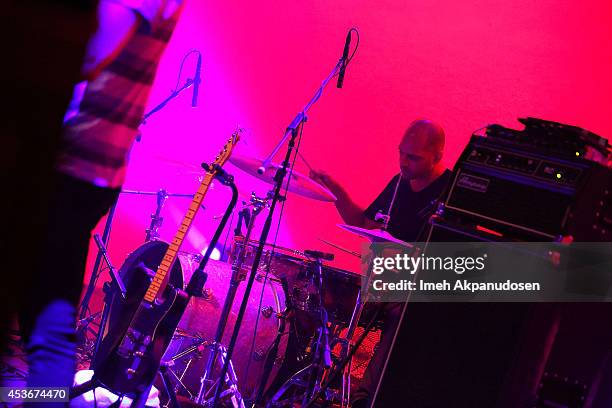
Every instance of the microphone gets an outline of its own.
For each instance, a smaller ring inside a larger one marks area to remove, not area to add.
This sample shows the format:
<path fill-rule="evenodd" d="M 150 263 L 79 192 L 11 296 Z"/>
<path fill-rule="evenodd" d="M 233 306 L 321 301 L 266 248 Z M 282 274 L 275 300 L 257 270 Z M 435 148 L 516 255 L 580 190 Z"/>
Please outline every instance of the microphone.
<path fill-rule="evenodd" d="M 198 56 L 196 68 L 193 85 L 192 104 L 193 108 L 197 107 L 198 95 L 199 87 L 201 80 L 201 68 L 202 58 L 200 53 L 198 51 Z"/>
<path fill-rule="evenodd" d="M 342 63 L 339 72 L 337 84 L 337 88 L 342 88 L 346 69 L 351 38 L 351 31 L 353 30 L 349 30 L 345 42 L 342 58 L 341 57 Z"/>

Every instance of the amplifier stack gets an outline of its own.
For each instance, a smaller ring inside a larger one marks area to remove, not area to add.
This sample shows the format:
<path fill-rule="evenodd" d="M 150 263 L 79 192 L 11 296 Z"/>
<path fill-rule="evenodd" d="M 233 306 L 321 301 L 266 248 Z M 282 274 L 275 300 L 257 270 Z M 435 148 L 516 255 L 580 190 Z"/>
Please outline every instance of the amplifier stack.
<path fill-rule="evenodd" d="M 505 128 L 499 125 L 489 125 L 484 135 L 473 135 L 469 143 L 457 162 L 451 183 L 442 200 L 443 206 L 441 212 L 443 220 L 505 239 L 527 241 L 552 241 L 566 239 L 577 241 L 610 241 L 612 237 L 612 170 L 603 164 L 609 156 L 610 145 L 607 140 L 579 128 L 532 118 L 521 119 L 526 128 L 521 131 Z M 593 160 L 597 156 L 604 160 Z"/>

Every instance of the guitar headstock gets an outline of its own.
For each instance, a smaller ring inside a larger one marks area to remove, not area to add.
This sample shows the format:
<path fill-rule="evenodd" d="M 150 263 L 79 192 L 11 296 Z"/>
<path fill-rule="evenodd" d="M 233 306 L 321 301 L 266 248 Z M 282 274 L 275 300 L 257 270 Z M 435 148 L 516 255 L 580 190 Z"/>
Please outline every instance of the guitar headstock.
<path fill-rule="evenodd" d="M 222 166 L 227 162 L 235 146 L 240 139 L 243 129 L 239 127 L 237 128 L 228 140 L 221 151 L 217 156 L 212 165 L 216 164 Z"/>

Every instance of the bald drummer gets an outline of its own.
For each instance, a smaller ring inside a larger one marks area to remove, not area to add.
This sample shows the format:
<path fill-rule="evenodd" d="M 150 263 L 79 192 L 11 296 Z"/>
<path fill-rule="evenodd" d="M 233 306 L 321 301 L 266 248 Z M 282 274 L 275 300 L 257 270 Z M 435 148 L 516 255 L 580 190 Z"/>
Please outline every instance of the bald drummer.
<path fill-rule="evenodd" d="M 445 134 L 441 126 L 429 120 L 420 119 L 412 122 L 405 132 L 398 146 L 400 173 L 393 177 L 385 188 L 367 209 L 360 208 L 351 198 L 349 193 L 335 180 L 328 174 L 322 171 L 311 171 L 310 177 L 326 186 L 337 198 L 335 204 L 344 222 L 351 225 L 369 229 L 380 228 L 386 222 L 388 232 L 396 238 L 408 242 L 418 241 L 419 236 L 426 227 L 428 218 L 434 208 L 433 204 L 441 195 L 450 179 L 452 172 L 445 168 L 442 161 L 445 139 Z M 351 406 L 355 408 L 367 407 L 372 403 L 371 399 L 374 393 L 379 379 L 383 372 L 384 364 L 392 344 L 395 331 L 399 323 L 401 311 L 401 303 L 386 303 L 384 309 L 384 324 L 380 341 L 366 371 L 358 390 L 354 393 Z"/>
<path fill-rule="evenodd" d="M 420 233 L 426 224 L 434 201 L 440 196 L 450 179 L 451 173 L 441 162 L 445 143 L 445 134 L 441 126 L 429 120 L 420 119 L 412 122 L 405 132 L 398 146 L 400 173 L 396 175 L 368 208 L 364 210 L 353 201 L 345 188 L 324 171 L 311 170 L 310 177 L 326 186 L 337 198 L 335 204 L 340 215 L 345 223 L 364 228 L 380 228 L 385 216 L 389 215 L 387 231 L 396 238 L 408 242 L 416 241 Z"/>

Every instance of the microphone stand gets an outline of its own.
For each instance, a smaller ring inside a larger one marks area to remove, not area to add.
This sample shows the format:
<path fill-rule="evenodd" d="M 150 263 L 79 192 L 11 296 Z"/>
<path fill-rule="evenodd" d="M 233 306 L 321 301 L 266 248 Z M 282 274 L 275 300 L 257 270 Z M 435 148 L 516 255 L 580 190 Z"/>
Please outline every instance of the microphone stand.
<path fill-rule="evenodd" d="M 160 103 L 153 108 L 148 112 L 144 114 L 143 120 L 141 121 L 141 125 L 146 124 L 147 119 L 155 113 L 162 109 L 170 101 L 175 98 L 183 91 L 194 85 L 195 81 L 189 77 L 185 82 L 185 83 L 182 87 L 171 92 L 169 96 Z"/>
<path fill-rule="evenodd" d="M 264 248 L 271 228 L 274 212 L 277 204 L 281 198 L 281 191 L 284 179 L 287 172 L 297 137 L 307 119 L 306 115 L 308 111 L 319 99 L 328 83 L 339 71 L 344 62 L 344 58 L 341 58 L 304 108 L 296 116 L 287 128 L 286 132 L 281 140 L 276 146 L 271 154 L 266 158 L 262 164 L 263 171 L 269 166 L 273 157 L 280 149 L 284 143 L 288 140 L 288 145 L 285 157 L 281 167 L 277 171 L 274 178 L 275 181 L 272 200 L 270 205 L 268 214 L 263 227 L 253 263 L 243 297 L 242 302 L 235 323 L 231 338 L 226 353 L 226 357 L 220 374 L 218 378 L 222 379 L 226 376 L 236 344 L 239 332 L 248 303 L 249 297 L 257 272 Z M 212 403 L 212 407 L 217 408 L 221 394 L 221 383 L 219 382 L 216 387 L 214 397 Z"/>
<path fill-rule="evenodd" d="M 301 111 L 300 111 L 289 125 L 283 137 L 275 147 L 268 157 L 264 159 L 261 166 L 257 171 L 262 175 L 270 165 L 274 157 L 292 134 L 292 132 L 297 130 L 297 128 L 307 120 L 306 114 L 311 107 L 318 101 L 329 82 L 335 75 L 337 75 L 344 63 L 344 58 L 340 58 L 340 59 L 329 75 L 324 80 L 311 99 Z"/>

